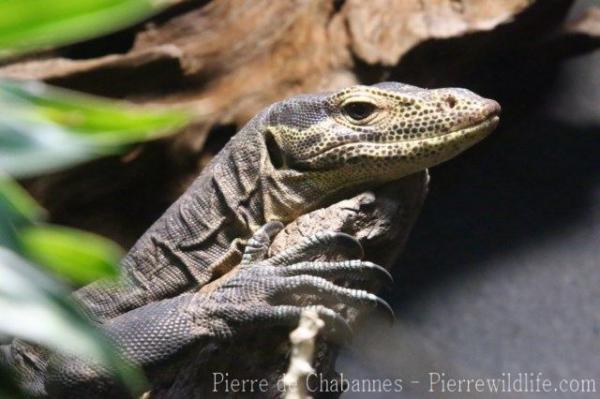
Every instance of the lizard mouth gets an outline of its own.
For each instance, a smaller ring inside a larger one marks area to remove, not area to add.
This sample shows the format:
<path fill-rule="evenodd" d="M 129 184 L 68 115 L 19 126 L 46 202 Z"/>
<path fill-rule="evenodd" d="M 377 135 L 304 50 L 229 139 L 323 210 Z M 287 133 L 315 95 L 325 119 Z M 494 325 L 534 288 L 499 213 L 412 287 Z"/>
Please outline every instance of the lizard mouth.
<path fill-rule="evenodd" d="M 447 136 L 453 136 L 455 137 L 471 135 L 481 133 L 482 137 L 486 135 L 495 129 L 499 122 L 499 117 L 496 113 L 483 120 L 471 125 L 457 129 L 436 137 L 432 137 L 431 139 L 434 139 Z M 429 139 L 420 139 L 423 141 L 427 141 Z M 415 140 L 419 142 L 419 139 Z"/>

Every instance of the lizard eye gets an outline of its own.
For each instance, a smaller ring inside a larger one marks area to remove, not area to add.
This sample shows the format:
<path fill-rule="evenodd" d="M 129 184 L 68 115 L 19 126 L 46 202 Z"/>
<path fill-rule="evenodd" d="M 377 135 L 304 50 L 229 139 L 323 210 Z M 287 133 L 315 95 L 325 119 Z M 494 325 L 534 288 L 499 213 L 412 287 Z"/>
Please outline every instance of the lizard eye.
<path fill-rule="evenodd" d="M 375 112 L 376 108 L 374 104 L 367 102 L 362 101 L 360 102 L 352 102 L 345 104 L 342 108 L 343 112 L 352 119 L 356 121 L 361 121 L 367 118 Z"/>

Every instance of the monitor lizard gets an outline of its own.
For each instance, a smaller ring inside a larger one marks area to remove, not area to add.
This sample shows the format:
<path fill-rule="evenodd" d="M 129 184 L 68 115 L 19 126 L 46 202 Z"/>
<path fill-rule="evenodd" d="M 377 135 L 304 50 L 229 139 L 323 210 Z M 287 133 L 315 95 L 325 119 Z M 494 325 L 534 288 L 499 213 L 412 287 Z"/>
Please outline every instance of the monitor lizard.
<path fill-rule="evenodd" d="M 74 296 L 115 342 L 125 357 L 142 366 L 147 373 L 165 379 L 166 369 L 164 365 L 190 347 L 221 340 L 232 340 L 249 325 L 292 325 L 298 318 L 303 306 L 290 300 L 293 293 L 313 293 L 318 302 L 312 305 L 326 322 L 330 336 L 347 337 L 352 333 L 345 320 L 331 308 L 333 304 L 341 302 L 354 307 L 375 306 L 390 310 L 386 303 L 369 291 L 338 286 L 329 280 L 341 277 L 352 279 L 389 279 L 389 273 L 379 266 L 362 260 L 360 244 L 352 237 L 342 233 L 322 232 L 271 258 L 266 257 L 270 241 L 284 225 L 309 212 L 326 206 L 359 190 L 392 181 L 448 160 L 482 139 L 497 126 L 500 108 L 497 102 L 460 88 L 426 89 L 394 82 L 386 82 L 369 86 L 357 85 L 334 92 L 296 96 L 271 105 L 255 117 L 231 139 L 188 189 L 138 241 L 122 261 L 125 284 L 118 286 L 104 282 L 96 282 L 75 292 Z M 18 345 L 4 349 L 4 357 L 17 368 L 26 368 L 28 389 L 39 396 L 62 397 L 94 397 L 104 395 L 116 389 L 107 372 L 85 362 L 54 355 L 33 369 Z M 313 262 L 310 257 L 323 252 L 338 253 L 351 260 L 335 262 Z M 217 280 L 225 280 L 207 292 L 199 293 L 197 289 Z M 221 278 L 235 269 L 235 274 Z"/>

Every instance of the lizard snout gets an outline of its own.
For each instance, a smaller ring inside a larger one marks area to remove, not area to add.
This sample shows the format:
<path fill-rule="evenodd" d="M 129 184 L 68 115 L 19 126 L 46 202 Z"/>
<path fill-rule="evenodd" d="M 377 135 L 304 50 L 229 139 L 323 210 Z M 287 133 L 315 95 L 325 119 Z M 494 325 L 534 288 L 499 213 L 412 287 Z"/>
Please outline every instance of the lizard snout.
<path fill-rule="evenodd" d="M 484 114 L 488 117 L 486 118 L 491 118 L 497 116 L 499 116 L 501 112 L 501 107 L 499 103 L 497 101 L 489 99 L 485 99 L 484 112 Z"/>

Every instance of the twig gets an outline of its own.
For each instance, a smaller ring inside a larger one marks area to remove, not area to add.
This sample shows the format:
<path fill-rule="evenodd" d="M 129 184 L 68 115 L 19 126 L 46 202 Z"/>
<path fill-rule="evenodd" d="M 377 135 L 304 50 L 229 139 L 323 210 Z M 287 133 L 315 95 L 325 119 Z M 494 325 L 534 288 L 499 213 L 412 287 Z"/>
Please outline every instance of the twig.
<path fill-rule="evenodd" d="M 306 390 L 306 381 L 309 375 L 314 372 L 312 365 L 314 354 L 316 338 L 320 330 L 324 325 L 324 321 L 320 319 L 316 311 L 312 309 L 307 309 L 302 312 L 298 327 L 290 333 L 290 340 L 292 344 L 292 351 L 290 359 L 290 364 L 287 372 L 283 378 L 283 382 L 285 387 L 285 399 L 308 399 L 312 398 Z"/>

